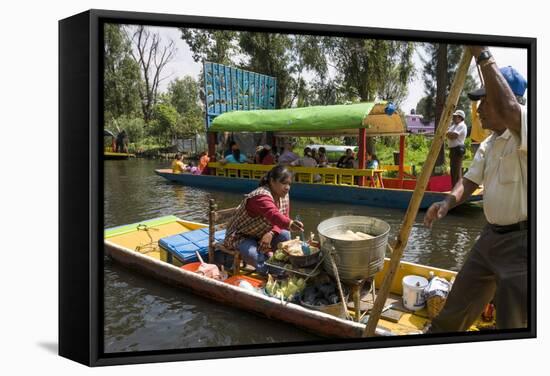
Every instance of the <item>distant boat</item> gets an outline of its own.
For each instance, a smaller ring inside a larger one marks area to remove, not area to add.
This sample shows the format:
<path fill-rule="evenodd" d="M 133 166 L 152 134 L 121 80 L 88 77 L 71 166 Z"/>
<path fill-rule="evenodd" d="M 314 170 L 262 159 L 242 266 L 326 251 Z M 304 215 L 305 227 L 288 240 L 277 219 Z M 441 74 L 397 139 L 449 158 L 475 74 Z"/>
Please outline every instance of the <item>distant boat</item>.
<path fill-rule="evenodd" d="M 405 120 L 408 133 L 421 134 L 434 134 L 435 126 L 435 121 L 426 122 L 421 114 L 410 114 L 405 116 Z"/>
<path fill-rule="evenodd" d="M 292 184 L 291 193 L 292 198 L 320 202 L 335 202 L 359 205 L 365 205 L 406 209 L 412 196 L 416 183 L 415 179 L 384 178 L 375 174 L 384 170 L 324 168 L 289 167 L 295 174 L 297 181 Z M 179 174 L 173 173 L 171 169 L 155 169 L 156 174 L 172 182 L 188 186 L 239 193 L 248 193 L 257 187 L 259 178 L 273 167 L 269 165 L 239 164 L 230 164 L 222 165 L 218 162 L 211 162 L 208 166 L 215 175 L 194 175 L 186 173 Z M 430 178 L 427 188 L 420 205 L 420 209 L 426 209 L 435 202 L 443 200 L 450 192 L 450 176 L 435 176 Z M 478 189 L 467 201 L 478 201 L 483 199 L 482 190 Z M 362 175 L 367 181 L 367 186 L 358 186 L 355 181 Z M 321 175 L 321 182 L 313 183 L 313 175 Z"/>

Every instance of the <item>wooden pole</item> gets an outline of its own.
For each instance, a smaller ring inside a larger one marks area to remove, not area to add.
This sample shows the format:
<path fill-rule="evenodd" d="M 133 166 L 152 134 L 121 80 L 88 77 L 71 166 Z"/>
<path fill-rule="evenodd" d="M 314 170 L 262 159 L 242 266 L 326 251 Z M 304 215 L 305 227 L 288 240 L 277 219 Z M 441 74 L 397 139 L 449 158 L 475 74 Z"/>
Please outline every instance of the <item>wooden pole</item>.
<path fill-rule="evenodd" d="M 366 129 L 364 128 L 360 128 L 359 131 L 359 139 L 358 146 L 359 144 L 358 155 L 358 168 L 361 170 L 365 168 L 366 166 L 365 159 L 366 161 L 366 151 L 367 147 L 366 142 Z M 359 186 L 364 186 L 365 184 L 365 178 L 366 177 L 363 176 L 359 177 Z"/>
<path fill-rule="evenodd" d="M 403 187 L 404 171 L 405 149 L 405 136 L 401 134 L 399 144 L 399 167 L 398 174 L 399 184 L 399 188 L 402 189 Z"/>
<path fill-rule="evenodd" d="M 390 265 L 385 275 L 366 326 L 365 331 L 365 336 L 373 336 L 378 322 L 387 298 L 404 250 L 406 246 L 411 229 L 413 225 L 428 182 L 433 169 L 447 130 L 464 84 L 472 56 L 470 50 L 465 48 L 462 58 L 451 87 L 440 121 L 436 130 L 432 144 L 429 153 L 422 169 L 421 175 L 417 182 L 415 190 L 411 199 L 392 254 L 390 260 Z"/>

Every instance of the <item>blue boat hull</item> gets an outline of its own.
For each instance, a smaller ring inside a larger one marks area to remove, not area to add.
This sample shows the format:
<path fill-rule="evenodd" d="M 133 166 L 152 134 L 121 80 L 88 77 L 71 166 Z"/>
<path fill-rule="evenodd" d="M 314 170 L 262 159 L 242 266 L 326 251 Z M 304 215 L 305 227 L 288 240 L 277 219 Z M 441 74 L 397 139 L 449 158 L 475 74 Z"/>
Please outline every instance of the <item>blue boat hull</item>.
<path fill-rule="evenodd" d="M 321 202 L 331 202 L 403 209 L 408 207 L 413 191 L 397 189 L 318 184 L 300 183 L 292 183 L 291 194 L 293 199 Z M 247 193 L 258 187 L 258 181 L 253 179 L 232 178 L 206 175 L 178 174 L 155 170 L 156 174 L 170 181 L 188 186 L 240 193 Z M 427 209 L 432 203 L 443 200 L 447 194 L 440 192 L 425 192 L 419 209 Z M 478 201 L 482 199 L 482 195 L 471 197 L 470 201 Z"/>

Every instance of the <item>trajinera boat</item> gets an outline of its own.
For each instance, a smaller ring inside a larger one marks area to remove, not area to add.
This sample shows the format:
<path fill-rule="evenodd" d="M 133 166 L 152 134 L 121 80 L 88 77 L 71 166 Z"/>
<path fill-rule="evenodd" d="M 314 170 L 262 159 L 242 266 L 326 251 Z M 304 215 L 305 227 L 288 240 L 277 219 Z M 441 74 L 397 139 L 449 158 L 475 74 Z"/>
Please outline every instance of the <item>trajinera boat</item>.
<path fill-rule="evenodd" d="M 396 113 L 387 110 L 387 103 L 364 103 L 344 105 L 320 106 L 274 110 L 233 111 L 224 113 L 214 118 L 212 125 L 208 128 L 209 156 L 215 156 L 215 141 L 217 132 L 272 132 L 274 140 L 281 137 L 345 135 L 359 137 L 358 169 L 335 168 L 327 167 L 322 168 L 290 167 L 295 175 L 295 182 L 292 187 L 294 199 L 337 202 L 406 209 L 416 185 L 416 178 L 412 175 L 411 166 L 404 166 L 406 148 L 405 143 L 407 134 L 401 117 Z M 249 192 L 257 186 L 257 181 L 266 172 L 270 170 L 272 166 L 252 164 L 223 164 L 212 162 L 208 165 L 209 174 L 197 175 L 172 173 L 171 169 L 156 169 L 156 174 L 175 183 L 197 187 L 244 193 Z M 366 137 L 391 136 L 400 137 L 398 164 L 382 166 L 378 169 L 365 169 Z M 421 209 L 426 209 L 434 202 L 442 200 L 451 188 L 450 176 L 434 176 L 430 180 L 420 206 Z M 477 201 L 482 200 L 482 190 L 478 189 L 468 200 Z"/>
<path fill-rule="evenodd" d="M 237 285 L 243 280 L 257 287 L 266 286 L 266 278 L 245 267 L 241 268 L 240 272 L 225 280 L 216 280 L 196 273 L 197 264 L 197 252 L 207 259 L 208 251 L 208 226 L 204 224 L 183 220 L 172 215 L 108 229 L 104 233 L 104 242 L 106 255 L 116 262 L 166 283 L 192 292 L 203 297 L 231 306 L 258 314 L 270 319 L 282 321 L 323 337 L 336 338 L 361 338 L 365 336 L 365 325 L 359 316 L 361 311 L 367 311 L 374 298 L 369 302 L 369 296 L 347 303 L 347 313 L 340 310 L 338 314 L 303 304 L 301 300 L 292 302 L 276 297 L 269 296 L 257 289 L 247 289 Z M 391 294 L 386 303 L 389 308 L 382 316 L 378 323 L 375 335 L 386 336 L 420 334 L 429 319 L 426 308 L 412 312 L 403 307 L 401 296 L 403 292 L 402 281 L 404 276 L 411 275 L 427 277 L 434 275 L 450 281 L 456 273 L 452 271 L 405 262 L 401 262 L 391 290 Z M 375 274 L 372 291 L 376 291 L 375 286 L 380 286 L 389 262 L 386 258 L 380 271 Z M 476 330 L 494 324 L 479 320 L 471 330 Z M 216 232 L 215 236 L 219 241 L 224 235 Z M 359 311 L 354 309 L 358 303 Z M 305 273 L 303 269 L 294 269 Z"/>

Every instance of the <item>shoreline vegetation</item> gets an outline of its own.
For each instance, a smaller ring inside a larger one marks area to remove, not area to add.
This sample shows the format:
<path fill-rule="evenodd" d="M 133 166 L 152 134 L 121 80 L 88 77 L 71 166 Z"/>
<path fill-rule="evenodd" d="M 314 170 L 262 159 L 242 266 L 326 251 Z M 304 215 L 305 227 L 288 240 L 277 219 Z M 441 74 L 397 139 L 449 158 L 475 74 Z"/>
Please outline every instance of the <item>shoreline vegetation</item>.
<path fill-rule="evenodd" d="M 128 151 L 139 157 L 169 159 L 177 152 L 172 140 L 192 138 L 205 133 L 205 92 L 202 74 L 172 77 L 165 67 L 177 60 L 177 49 L 188 48 L 194 63 L 201 66 L 204 60 L 263 74 L 277 79 L 276 108 L 288 108 L 349 103 L 370 102 L 383 98 L 392 101 L 403 115 L 413 110 L 429 121 L 437 118 L 435 89 L 439 73 L 445 73 L 447 89 L 455 73 L 463 46 L 347 38 L 325 38 L 309 36 L 180 28 L 180 38 L 172 40 L 162 36 L 153 28 L 145 26 L 107 24 L 105 28 L 104 63 L 104 128 L 116 135 L 124 129 L 129 139 Z M 430 137 L 410 135 L 407 139 L 406 164 L 416 166 L 416 174 L 420 171 L 430 146 Z M 394 152 L 398 150 L 397 140 L 390 137 L 375 137 L 371 146 L 382 164 L 393 164 Z M 408 87 L 414 78 L 421 76 L 425 86 L 424 95 L 413 109 L 402 109 L 402 104 L 408 93 Z M 343 145 L 357 142 L 351 138 L 335 137 L 328 139 L 315 137 L 297 139 L 297 151 L 307 144 Z M 470 107 L 465 92 L 478 85 L 472 75 L 468 74 L 463 93 L 460 97 L 458 107 L 463 108 L 469 119 Z M 436 62 L 440 47 L 445 49 L 449 62 L 445 72 L 437 72 Z M 415 51 L 425 58 L 420 67 L 412 61 Z M 434 170 L 436 174 L 445 173 L 449 167 L 447 162 Z M 467 143 L 466 168 L 471 160 L 471 150 Z M 169 80 L 166 86 L 160 83 Z"/>

